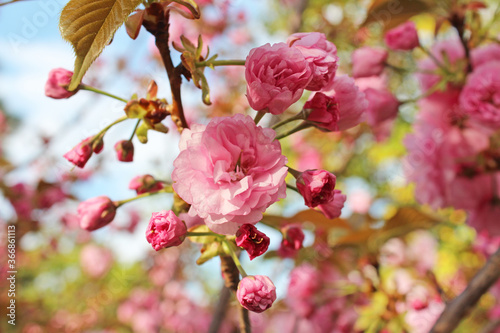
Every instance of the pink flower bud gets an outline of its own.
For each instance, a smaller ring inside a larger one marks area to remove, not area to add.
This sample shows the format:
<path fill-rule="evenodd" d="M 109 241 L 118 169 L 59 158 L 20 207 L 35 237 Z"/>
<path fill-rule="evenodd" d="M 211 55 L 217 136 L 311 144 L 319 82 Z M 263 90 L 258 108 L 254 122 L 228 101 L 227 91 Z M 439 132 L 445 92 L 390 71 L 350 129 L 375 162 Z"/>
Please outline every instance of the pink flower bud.
<path fill-rule="evenodd" d="M 155 192 L 160 190 L 164 188 L 164 187 L 163 183 L 155 180 L 153 176 L 152 176 L 148 174 L 141 176 L 137 176 L 130 181 L 129 185 L 129 189 L 135 190 L 137 194 L 140 194 L 150 192 Z"/>
<path fill-rule="evenodd" d="M 117 142 L 114 147 L 115 151 L 116 151 L 118 160 L 124 162 L 129 162 L 133 161 L 134 151 L 134 147 L 132 142 L 127 140 L 123 140 L 118 142 Z"/>
<path fill-rule="evenodd" d="M 389 48 L 393 50 L 412 50 L 420 45 L 418 35 L 416 28 L 415 23 L 411 21 L 406 22 L 388 31 L 387 32 L 384 37 L 384 41 Z"/>
<path fill-rule="evenodd" d="M 92 198 L 80 203 L 77 210 L 80 226 L 81 228 L 86 230 L 91 231 L 101 228 L 108 224 L 114 219 L 116 212 L 116 206 L 108 197 L 104 196 L 100 196 L 98 197 Z"/>
<path fill-rule="evenodd" d="M 399 106 L 399 102 L 393 94 L 386 90 L 377 90 L 372 88 L 368 88 L 363 91 L 368 102 L 368 106 L 366 114 L 366 120 L 368 124 L 372 126 L 376 126 L 389 119 L 394 119 L 397 115 Z"/>
<path fill-rule="evenodd" d="M 69 98 L 78 92 L 78 88 L 73 91 L 68 91 L 66 87 L 68 86 L 71 81 L 72 76 L 73 72 L 67 70 L 62 68 L 57 68 L 51 70 L 47 81 L 45 85 L 45 95 L 52 98 L 57 99 Z"/>
<path fill-rule="evenodd" d="M 306 170 L 297 177 L 296 184 L 297 188 L 304 199 L 306 206 L 313 208 L 321 204 L 325 204 L 331 202 L 334 197 L 334 191 L 336 183 L 336 176 L 325 170 Z"/>
<path fill-rule="evenodd" d="M 171 210 L 167 211 L 162 211 L 153 213 L 146 231 L 146 239 L 156 251 L 159 251 L 160 249 L 180 245 L 185 239 L 187 232 L 186 226 Z"/>
<path fill-rule="evenodd" d="M 294 257 L 297 253 L 303 246 L 303 243 L 305 236 L 302 230 L 299 226 L 289 225 L 282 229 L 283 235 L 283 239 L 281 243 L 279 250 L 278 248 L 278 253 L 281 257 L 285 258 Z"/>
<path fill-rule="evenodd" d="M 63 155 L 68 161 L 81 168 L 83 168 L 87 162 L 90 158 L 93 152 L 91 141 L 92 137 L 88 137 L 77 145 L 67 153 Z"/>
<path fill-rule="evenodd" d="M 304 105 L 303 109 L 307 110 L 311 110 L 309 114 L 306 119 L 307 121 L 312 122 L 315 126 L 324 131 L 338 131 L 338 123 L 340 116 L 339 107 L 335 97 L 330 97 L 320 92 L 313 94 L 312 99 L 308 100 Z"/>
<path fill-rule="evenodd" d="M 308 62 L 297 48 L 291 47 L 284 43 L 278 43 L 273 45 L 267 44 L 257 48 L 252 49 L 247 57 L 245 67 L 245 76 L 247 83 L 247 97 L 250 105 L 254 110 L 261 111 L 266 110 L 275 115 L 283 113 L 288 107 L 300 99 L 304 89 L 310 83 L 312 76 L 311 69 Z"/>
<path fill-rule="evenodd" d="M 354 78 L 374 76 L 381 74 L 385 66 L 385 62 L 388 56 L 388 54 L 386 50 L 379 48 L 366 47 L 362 47 L 354 51 L 352 55 L 352 74 Z"/>
<path fill-rule="evenodd" d="M 296 33 L 292 35 L 287 39 L 287 43 L 291 46 L 295 47 L 300 50 L 309 64 L 312 72 L 312 79 L 305 89 L 313 91 L 319 91 L 329 84 L 334 78 L 337 68 L 337 63 L 338 59 L 336 46 L 332 43 L 328 41 L 323 33 L 315 32 L 310 33 Z"/>
<path fill-rule="evenodd" d="M 245 276 L 239 283 L 236 295 L 238 300 L 242 306 L 246 309 L 257 313 L 261 313 L 271 307 L 276 298 L 276 289 L 272 281 L 266 276 L 257 275 L 253 276 Z"/>
<path fill-rule="evenodd" d="M 346 196 L 342 194 L 340 190 L 334 190 L 334 196 L 333 200 L 328 203 L 318 205 L 317 207 L 327 218 L 331 219 L 339 217 L 341 215 L 341 211 L 343 207 L 346 200 Z"/>
<path fill-rule="evenodd" d="M 236 244 L 246 250 L 251 260 L 261 255 L 266 252 L 268 248 L 270 243 L 270 239 L 263 233 L 257 230 L 255 226 L 251 224 L 243 224 L 238 230 L 236 234 Z"/>

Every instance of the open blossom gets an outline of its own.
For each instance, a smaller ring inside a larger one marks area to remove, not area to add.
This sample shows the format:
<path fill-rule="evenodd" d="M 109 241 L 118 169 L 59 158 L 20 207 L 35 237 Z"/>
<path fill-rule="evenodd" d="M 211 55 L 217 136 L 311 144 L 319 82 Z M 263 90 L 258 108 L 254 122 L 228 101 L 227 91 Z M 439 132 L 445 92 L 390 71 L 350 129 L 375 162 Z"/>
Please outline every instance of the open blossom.
<path fill-rule="evenodd" d="M 328 41 L 323 33 L 315 32 L 310 33 L 296 33 L 291 35 L 287 40 L 288 44 L 299 49 L 309 63 L 312 71 L 312 79 L 305 89 L 313 91 L 317 91 L 322 89 L 332 81 L 335 75 L 337 68 L 337 63 L 338 59 L 336 46 L 332 43 Z"/>
<path fill-rule="evenodd" d="M 51 70 L 47 81 L 45 85 L 45 95 L 55 99 L 59 99 L 68 98 L 74 95 L 78 90 L 68 91 L 66 88 L 71 81 L 72 76 L 73 72 L 67 70 L 62 68 L 57 68 Z"/>
<path fill-rule="evenodd" d="M 262 213 L 273 203 L 286 196 L 285 177 L 287 173 L 286 158 L 281 153 L 280 143 L 276 140 L 274 130 L 257 126 L 251 117 L 239 114 L 229 117 L 213 118 L 208 125 L 195 124 L 182 132 L 180 143 L 180 153 L 174 162 L 174 169 L 172 175 L 174 191 L 185 201 L 191 205 L 189 213 L 192 216 L 197 215 L 204 219 L 209 228 L 215 232 L 226 234 L 235 234 L 240 225 L 247 223 L 256 224 L 262 217 Z"/>
<path fill-rule="evenodd" d="M 90 158 L 93 152 L 92 146 L 91 137 L 85 139 L 74 147 L 70 151 L 63 155 L 68 161 L 81 168 L 83 168 L 87 162 Z"/>
<path fill-rule="evenodd" d="M 381 74 L 384 69 L 385 65 L 388 55 L 387 51 L 381 48 L 363 47 L 355 50 L 352 54 L 352 75 L 356 78 L 373 76 Z"/>
<path fill-rule="evenodd" d="M 481 47 L 471 50 L 471 61 L 473 69 L 475 69 L 482 65 L 492 61 L 498 61 L 500 58 L 500 45 L 496 43 L 492 43 Z"/>
<path fill-rule="evenodd" d="M 98 246 L 91 244 L 85 246 L 82 250 L 80 254 L 80 263 L 82 267 L 83 271 L 93 278 L 97 278 L 101 277 L 107 273 L 111 267 L 113 260 L 113 255 L 109 249 Z"/>
<path fill-rule="evenodd" d="M 138 195 L 149 192 L 156 192 L 164 188 L 163 183 L 155 180 L 153 176 L 146 174 L 147 175 L 137 176 L 132 179 L 129 184 L 129 189 L 135 190 Z"/>
<path fill-rule="evenodd" d="M 185 224 L 170 210 L 168 211 L 153 212 L 146 231 L 146 239 L 156 251 L 159 251 L 160 249 L 180 245 L 184 240 L 187 234 L 187 229 Z"/>
<path fill-rule="evenodd" d="M 397 115 L 399 106 L 399 102 L 393 94 L 387 90 L 377 90 L 372 88 L 368 88 L 363 91 L 368 102 L 368 106 L 366 112 L 366 119 L 368 124 L 372 126 L 378 125 L 385 121 L 390 119 L 394 119 Z"/>
<path fill-rule="evenodd" d="M 327 203 L 333 200 L 334 196 L 334 191 L 336 183 L 336 176 L 325 170 L 306 170 L 297 177 L 296 184 L 298 190 L 304 198 L 306 206 L 313 208 L 321 204 Z"/>
<path fill-rule="evenodd" d="M 282 113 L 291 105 L 301 98 L 304 88 L 311 82 L 312 74 L 309 63 L 299 49 L 291 47 L 284 43 L 278 43 L 273 45 L 267 44 L 257 48 L 252 49 L 246 59 L 245 68 L 245 76 L 247 83 L 247 96 L 250 106 L 254 109 L 258 111 L 266 110 L 271 113 L 276 115 Z"/>
<path fill-rule="evenodd" d="M 495 130 L 500 129 L 500 61 L 493 61 L 478 67 L 470 74 L 460 96 L 460 105 L 465 112 L 475 121 L 485 126 Z"/>
<path fill-rule="evenodd" d="M 346 75 L 335 76 L 333 83 L 329 88 L 332 89 L 325 93 L 326 95 L 335 97 L 338 104 L 339 112 L 339 119 L 337 123 L 338 130 L 346 130 L 355 126 L 362 122 L 368 105 L 368 102 L 364 94 L 356 85 L 354 79 Z"/>
<path fill-rule="evenodd" d="M 310 317 L 316 308 L 314 295 L 317 294 L 321 287 L 321 276 L 319 271 L 308 263 L 295 267 L 290 274 L 290 280 L 288 288 L 288 294 L 286 298 L 286 301 L 291 309 L 298 315 L 305 318 Z"/>
<path fill-rule="evenodd" d="M 116 212 L 116 206 L 108 197 L 104 196 L 100 196 L 98 197 L 92 198 L 80 203 L 77 210 L 80 226 L 81 228 L 86 230 L 91 231 L 101 228 L 108 224 L 114 219 Z"/>
<path fill-rule="evenodd" d="M 255 226 L 251 224 L 243 224 L 238 230 L 236 234 L 236 244 L 240 247 L 244 248 L 247 252 L 251 260 L 265 253 L 268 248 L 270 243 L 270 239 L 263 233 L 257 230 Z"/>
<path fill-rule="evenodd" d="M 338 123 L 340 116 L 339 107 L 335 97 L 329 97 L 323 93 L 319 92 L 313 95 L 304 105 L 303 109 L 307 110 L 311 110 L 306 120 L 311 123 L 315 126 L 324 131 L 338 131 Z"/>
<path fill-rule="evenodd" d="M 384 41 L 389 48 L 393 50 L 412 50 L 420 45 L 418 35 L 416 28 L 415 23 L 411 21 L 408 21 L 388 31 L 387 32 L 384 37 Z"/>
<path fill-rule="evenodd" d="M 339 217 L 341 215 L 341 211 L 343 207 L 346 200 L 346 195 L 342 194 L 340 190 L 334 190 L 334 196 L 333 200 L 327 203 L 318 205 L 317 207 L 327 218 L 331 219 Z"/>
<path fill-rule="evenodd" d="M 266 276 L 257 275 L 253 276 L 245 276 L 239 283 L 236 295 L 239 302 L 247 310 L 260 313 L 271 307 L 276 298 L 276 289 L 272 281 Z"/>

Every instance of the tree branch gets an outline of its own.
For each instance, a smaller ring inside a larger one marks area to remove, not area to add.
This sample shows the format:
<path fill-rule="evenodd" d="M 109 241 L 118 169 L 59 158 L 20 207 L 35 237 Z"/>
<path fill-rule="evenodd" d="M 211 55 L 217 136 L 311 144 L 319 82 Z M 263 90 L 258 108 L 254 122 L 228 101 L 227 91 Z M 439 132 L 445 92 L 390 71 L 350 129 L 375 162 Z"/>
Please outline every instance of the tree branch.
<path fill-rule="evenodd" d="M 444 333 L 451 332 L 457 327 L 460 322 L 472 309 L 481 297 L 500 277 L 500 247 L 488 260 L 485 265 L 473 278 L 463 292 L 449 303 L 435 324 L 430 333 Z"/>
<path fill-rule="evenodd" d="M 214 314 L 210 325 L 208 333 L 215 333 L 219 332 L 220 327 L 225 317 L 227 310 L 231 294 L 231 290 L 224 285 L 221 289 L 219 299 L 217 304 L 215 308 Z"/>

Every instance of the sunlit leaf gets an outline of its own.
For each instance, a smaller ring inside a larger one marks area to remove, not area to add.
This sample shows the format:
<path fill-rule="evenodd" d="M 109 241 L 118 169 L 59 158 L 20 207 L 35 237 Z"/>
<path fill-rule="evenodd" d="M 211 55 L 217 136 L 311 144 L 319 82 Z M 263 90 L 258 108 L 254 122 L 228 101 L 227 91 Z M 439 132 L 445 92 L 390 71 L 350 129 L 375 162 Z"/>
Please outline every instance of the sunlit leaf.
<path fill-rule="evenodd" d="M 270 215 L 265 215 L 262 220 L 264 224 L 274 227 L 278 229 L 287 224 L 296 223 L 302 223 L 309 222 L 317 227 L 326 228 L 324 229 L 333 228 L 341 228 L 350 229 L 350 227 L 346 220 L 340 218 L 330 219 L 326 218 L 322 213 L 312 209 L 308 209 L 300 212 L 295 215 L 291 217 L 286 217 Z"/>
<path fill-rule="evenodd" d="M 97 58 L 112 38 L 117 29 L 125 22 L 129 15 L 141 2 L 141 0 L 70 0 L 62 11 L 60 19 L 60 28 L 62 37 L 73 45 L 76 56 L 74 68 L 74 74 L 68 89 L 73 90 L 77 88 L 86 72 L 90 66 Z"/>
<path fill-rule="evenodd" d="M 363 26 L 376 22 L 384 26 L 384 30 L 390 29 L 406 21 L 413 16 L 430 11 L 431 6 L 425 2 L 420 0 L 401 0 L 397 1 L 389 0 L 374 0 L 368 11 L 367 16 L 363 24 Z"/>

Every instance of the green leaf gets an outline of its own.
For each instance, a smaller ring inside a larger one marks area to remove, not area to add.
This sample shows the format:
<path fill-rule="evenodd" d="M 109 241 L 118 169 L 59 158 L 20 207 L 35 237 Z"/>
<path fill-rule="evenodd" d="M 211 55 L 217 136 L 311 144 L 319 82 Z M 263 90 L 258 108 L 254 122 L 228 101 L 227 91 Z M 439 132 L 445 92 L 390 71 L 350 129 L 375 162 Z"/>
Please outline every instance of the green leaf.
<path fill-rule="evenodd" d="M 129 15 L 141 2 L 141 0 L 70 0 L 62 11 L 59 24 L 62 37 L 73 45 L 76 56 L 74 68 L 74 74 L 68 89 L 73 90 L 77 88 L 86 72 L 90 66 L 97 58 L 113 37 L 117 29 L 125 22 Z"/>

